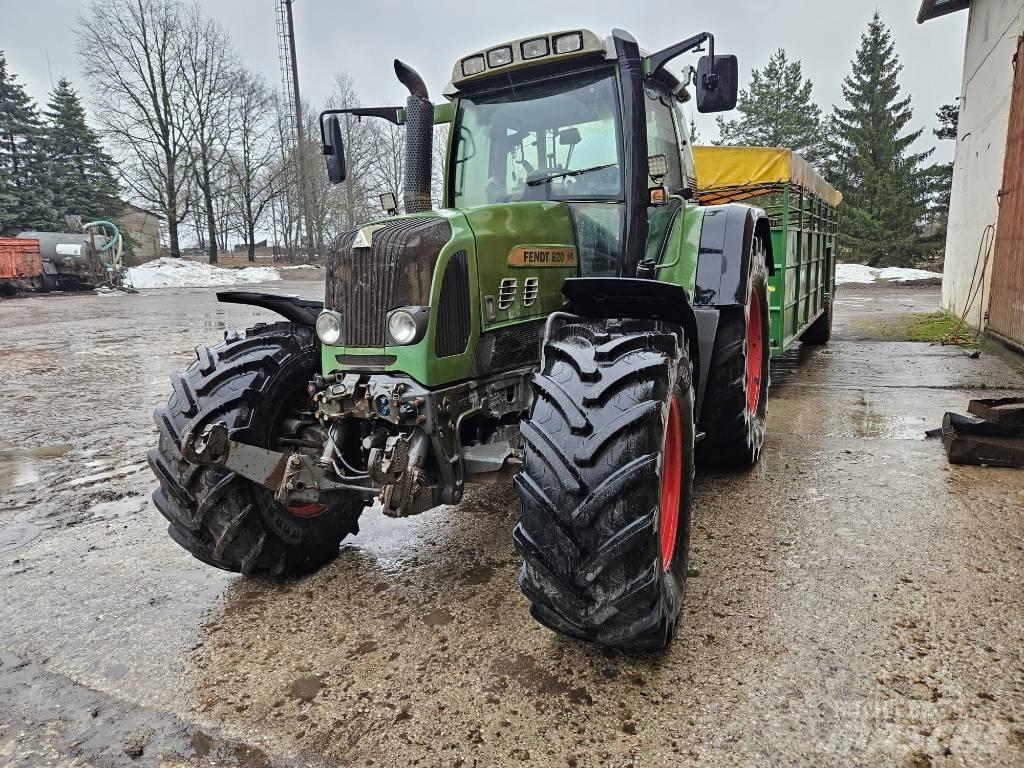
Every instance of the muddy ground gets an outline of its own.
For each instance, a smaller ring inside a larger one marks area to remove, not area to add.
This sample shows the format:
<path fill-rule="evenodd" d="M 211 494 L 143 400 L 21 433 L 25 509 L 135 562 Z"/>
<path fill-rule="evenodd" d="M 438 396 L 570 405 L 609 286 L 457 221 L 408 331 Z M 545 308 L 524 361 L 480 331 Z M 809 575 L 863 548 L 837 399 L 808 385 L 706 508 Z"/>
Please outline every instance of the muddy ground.
<path fill-rule="evenodd" d="M 937 306 L 937 289 L 847 288 L 839 294 L 836 341 L 824 349 L 797 349 L 774 367 L 768 439 L 762 463 L 750 473 L 702 475 L 698 480 L 689 603 L 670 652 L 650 657 L 624 656 L 561 639 L 532 622 L 515 582 L 519 563 L 509 535 L 518 511 L 510 489 L 476 491 L 460 506 L 397 522 L 371 512 L 336 561 L 312 577 L 284 582 L 249 580 L 209 569 L 170 541 L 148 497 L 153 485 L 143 455 L 156 439 L 149 414 L 168 394 L 167 372 L 189 362 L 194 344 L 269 315 L 216 303 L 213 290 L 149 291 L 136 296 L 49 296 L 0 301 L 0 764 L 7 766 L 225 765 L 230 766 L 565 766 L 802 765 L 987 766 L 1024 764 L 1024 472 L 948 466 L 939 443 L 922 439 L 948 409 L 964 411 L 969 397 L 1021 390 L 1024 379 L 999 357 L 972 359 L 961 349 L 876 340 L 877 321 Z M 317 296 L 319 283 L 295 281 L 267 288 Z"/>

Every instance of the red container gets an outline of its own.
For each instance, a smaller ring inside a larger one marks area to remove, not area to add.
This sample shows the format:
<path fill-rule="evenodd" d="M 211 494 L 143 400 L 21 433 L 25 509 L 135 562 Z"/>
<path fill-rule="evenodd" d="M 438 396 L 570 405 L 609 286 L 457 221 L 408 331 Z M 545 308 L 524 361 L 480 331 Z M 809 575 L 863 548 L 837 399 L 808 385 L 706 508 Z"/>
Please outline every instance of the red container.
<path fill-rule="evenodd" d="M 33 239 L 12 238 L 0 237 L 0 281 L 33 281 L 41 278 L 43 273 L 39 240 Z"/>

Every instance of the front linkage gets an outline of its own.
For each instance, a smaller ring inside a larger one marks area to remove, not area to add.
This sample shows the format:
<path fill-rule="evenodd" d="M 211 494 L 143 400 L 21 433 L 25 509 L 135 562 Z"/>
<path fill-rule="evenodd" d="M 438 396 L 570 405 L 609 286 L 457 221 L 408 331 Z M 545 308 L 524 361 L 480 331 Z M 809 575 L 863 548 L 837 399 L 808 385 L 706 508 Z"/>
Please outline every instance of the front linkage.
<path fill-rule="evenodd" d="M 231 438 L 227 423 L 219 421 L 188 430 L 182 442 L 182 456 L 187 462 L 232 471 L 273 491 L 275 500 L 286 507 L 335 504 L 356 495 L 368 500 L 378 498 L 386 515 L 401 518 L 461 500 L 468 474 L 487 481 L 513 475 L 522 464 L 515 428 L 497 431 L 489 442 L 463 446 L 459 429 L 465 417 L 474 416 L 499 421 L 524 414 L 529 406 L 529 380 L 534 368 L 518 369 L 499 376 L 435 390 L 426 389 L 408 378 L 350 373 L 314 374 L 307 390 L 320 427 L 318 437 L 287 452 L 254 446 Z"/>

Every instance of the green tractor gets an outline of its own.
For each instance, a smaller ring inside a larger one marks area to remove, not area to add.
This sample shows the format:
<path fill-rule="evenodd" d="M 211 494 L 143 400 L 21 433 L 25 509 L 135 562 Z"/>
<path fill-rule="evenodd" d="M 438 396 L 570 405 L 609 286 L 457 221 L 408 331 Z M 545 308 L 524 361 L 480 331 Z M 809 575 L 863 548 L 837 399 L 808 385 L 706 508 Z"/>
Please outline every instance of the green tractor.
<path fill-rule="evenodd" d="M 224 293 L 220 300 L 272 309 L 286 320 L 227 334 L 221 344 L 197 347 L 197 361 L 172 377 L 173 395 L 155 415 L 161 438 L 148 458 L 160 485 L 153 498 L 176 542 L 207 564 L 243 573 L 276 575 L 309 572 L 335 556 L 367 506 L 378 502 L 385 516 L 403 517 L 460 501 L 469 483 L 513 481 L 521 501 L 521 518 L 512 535 L 524 561 L 519 582 L 537 621 L 560 633 L 617 648 L 652 649 L 667 645 L 685 597 L 695 459 L 742 466 L 757 462 L 764 438 L 771 349 L 768 280 L 774 269 L 771 223 L 762 209 L 734 203 L 701 207 L 686 122 L 678 108 L 692 97 L 703 113 L 734 109 L 739 75 L 735 56 L 715 56 L 713 35 L 702 33 L 650 55 L 621 29 L 604 38 L 576 29 L 504 43 L 458 60 L 443 105 L 432 105 L 421 77 L 397 60 L 395 73 L 410 93 L 405 107 L 328 110 L 319 119 L 330 181 L 347 177 L 340 116 L 377 117 L 406 126 L 404 215 L 385 217 L 340 236 L 327 258 L 325 302 L 258 293 Z M 442 209 L 431 210 L 432 135 L 438 123 L 450 123 Z M 665 65 L 706 45 L 708 54 L 680 78 Z"/>

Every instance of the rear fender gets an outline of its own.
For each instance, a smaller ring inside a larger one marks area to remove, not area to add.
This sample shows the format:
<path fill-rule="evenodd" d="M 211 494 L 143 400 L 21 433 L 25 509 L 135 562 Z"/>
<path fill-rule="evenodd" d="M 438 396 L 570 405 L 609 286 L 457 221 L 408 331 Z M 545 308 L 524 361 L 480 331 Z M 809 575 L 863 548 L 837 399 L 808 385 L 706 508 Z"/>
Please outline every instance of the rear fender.
<path fill-rule="evenodd" d="M 694 301 L 695 306 L 743 306 L 746 302 L 750 269 L 751 244 L 755 236 L 762 238 L 766 246 L 766 265 L 769 275 L 775 274 L 770 221 L 762 209 L 740 204 L 730 204 L 705 207 L 700 242 Z"/>
<path fill-rule="evenodd" d="M 568 301 L 567 311 L 578 316 L 595 319 L 621 318 L 662 321 L 675 327 L 688 344 L 694 373 L 695 405 L 698 415 L 703 398 L 704 387 L 713 349 L 719 314 L 715 308 L 700 308 L 695 312 L 686 289 L 676 284 L 644 279 L 608 277 L 602 278 L 567 278 L 561 290 Z"/>
<path fill-rule="evenodd" d="M 242 304 L 254 306 L 272 311 L 299 325 L 315 326 L 316 320 L 323 307 L 323 302 L 302 298 L 297 296 L 241 291 L 217 292 L 217 299 L 223 303 Z"/>

